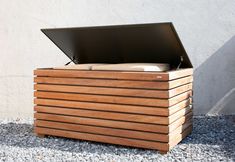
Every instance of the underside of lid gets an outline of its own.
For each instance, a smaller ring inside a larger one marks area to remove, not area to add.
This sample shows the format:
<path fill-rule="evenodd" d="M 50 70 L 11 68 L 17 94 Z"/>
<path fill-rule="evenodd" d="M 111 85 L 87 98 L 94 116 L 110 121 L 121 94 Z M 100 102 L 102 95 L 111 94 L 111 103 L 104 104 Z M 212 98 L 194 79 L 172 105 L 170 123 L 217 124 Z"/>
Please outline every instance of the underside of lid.
<path fill-rule="evenodd" d="M 181 68 L 191 68 L 192 65 L 180 40 L 176 32 L 172 23 L 156 23 L 152 24 L 144 24 L 128 25 L 108 26 L 87 27 L 69 28 L 42 29 L 42 32 L 57 46 L 76 64 L 91 63 L 166 63 L 170 64 L 172 68 L 176 68 L 180 65 Z"/>

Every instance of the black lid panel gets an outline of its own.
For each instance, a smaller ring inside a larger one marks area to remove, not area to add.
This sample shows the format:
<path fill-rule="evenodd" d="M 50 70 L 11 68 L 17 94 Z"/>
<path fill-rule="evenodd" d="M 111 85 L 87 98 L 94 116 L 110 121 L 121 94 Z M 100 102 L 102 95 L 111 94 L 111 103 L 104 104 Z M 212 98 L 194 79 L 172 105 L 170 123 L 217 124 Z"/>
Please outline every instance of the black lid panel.
<path fill-rule="evenodd" d="M 144 24 L 130 25 L 108 26 L 89 27 L 73 28 L 42 29 L 43 33 L 61 49 L 75 64 L 82 63 L 169 63 L 173 67 L 178 67 L 182 56 L 183 60 L 180 66 L 184 68 L 193 67 L 188 57 L 172 24 L 173 23 L 158 23 L 156 24 Z"/>

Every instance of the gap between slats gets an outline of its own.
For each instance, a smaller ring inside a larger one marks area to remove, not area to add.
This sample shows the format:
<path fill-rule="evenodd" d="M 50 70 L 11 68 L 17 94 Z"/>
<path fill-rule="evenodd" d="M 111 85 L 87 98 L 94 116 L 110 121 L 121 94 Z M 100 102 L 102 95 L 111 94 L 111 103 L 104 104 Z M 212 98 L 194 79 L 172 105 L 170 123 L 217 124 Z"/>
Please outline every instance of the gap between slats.
<path fill-rule="evenodd" d="M 103 127 L 91 126 L 85 125 L 71 124 L 56 122 L 46 121 L 40 120 L 36 120 L 35 122 L 35 126 L 38 127 L 50 128 L 63 130 L 74 131 L 78 132 L 95 134 L 112 136 L 115 137 L 122 137 L 134 139 L 140 139 L 145 140 L 152 141 L 169 142 L 173 137 L 174 136 L 183 132 L 186 128 L 190 126 L 192 122 L 190 120 L 186 122 L 174 130 L 174 132 L 172 132 L 169 134 L 155 133 L 145 132 L 130 130 L 126 130 L 115 128 L 107 128 Z"/>
<path fill-rule="evenodd" d="M 188 76 L 183 78 L 170 81 L 159 81 L 155 82 L 151 81 L 130 81 L 120 80 L 100 79 L 94 79 L 74 78 L 68 78 L 48 77 L 34 77 L 34 81 L 35 83 L 44 84 L 49 84 L 64 85 L 85 86 L 100 87 L 119 88 L 123 88 L 142 89 L 147 89 L 166 90 L 171 89 L 186 84 L 191 83 L 193 82 L 193 78 L 192 76 Z"/>
<path fill-rule="evenodd" d="M 162 125 L 150 123 L 146 124 L 147 123 L 140 123 L 124 121 L 111 120 L 105 119 L 101 119 L 85 117 L 68 116 L 61 114 L 52 114 L 36 112 L 34 116 L 35 119 L 51 121 L 67 123 L 73 124 L 86 125 L 103 127 L 114 128 L 129 130 L 143 131 L 145 132 L 164 133 L 168 133 L 173 131 L 178 127 L 184 123 L 192 118 L 192 112 L 190 112 L 184 116 L 180 117 L 180 118 L 169 125 Z"/>
<path fill-rule="evenodd" d="M 45 84 L 36 84 L 34 85 L 34 89 L 38 91 L 55 92 L 73 93 L 84 94 L 104 95 L 119 96 L 135 97 L 154 98 L 164 99 L 165 98 L 167 99 L 183 93 L 187 91 L 192 90 L 192 85 L 193 84 L 189 83 L 170 90 L 147 90 L 141 89 L 115 88 L 97 87 L 81 86 L 65 85 L 55 85 L 49 84 L 51 85 Z"/>
<path fill-rule="evenodd" d="M 150 106 L 163 107 L 167 107 L 172 106 L 192 96 L 192 91 L 188 91 L 169 99 L 160 99 L 144 98 L 130 97 L 110 96 L 105 95 L 77 94 L 71 93 L 55 92 L 51 92 L 35 91 L 34 93 L 34 97 L 41 98 L 54 99 L 58 99 L 74 101 L 84 101 L 102 103 L 111 103 L 129 105 L 133 105 Z"/>
<path fill-rule="evenodd" d="M 103 103 L 83 102 L 75 101 L 57 100 L 47 99 L 43 99 L 35 98 L 33 103 L 39 106 L 51 106 L 68 108 L 77 109 L 97 110 L 112 112 L 119 112 L 137 114 L 144 114 L 162 116 L 168 116 L 173 114 L 179 110 L 180 110 L 186 107 L 191 104 L 191 99 L 185 100 L 184 100 L 173 106 L 168 108 L 154 107 L 137 106 L 129 105 L 110 104 L 108 103 L 105 104 Z"/>
<path fill-rule="evenodd" d="M 182 116 L 187 114 L 192 108 L 191 107 L 187 107 L 183 109 L 168 117 L 164 117 L 148 115 L 139 115 L 133 114 L 119 113 L 107 112 L 103 111 L 87 110 L 70 109 L 54 107 L 44 106 L 35 106 L 34 110 L 37 112 L 40 112 L 54 114 L 58 114 L 74 116 L 87 117 L 103 119 L 117 120 L 122 121 L 129 121 L 133 122 L 146 123 L 161 124 L 165 125 L 169 124 L 173 122 Z"/>

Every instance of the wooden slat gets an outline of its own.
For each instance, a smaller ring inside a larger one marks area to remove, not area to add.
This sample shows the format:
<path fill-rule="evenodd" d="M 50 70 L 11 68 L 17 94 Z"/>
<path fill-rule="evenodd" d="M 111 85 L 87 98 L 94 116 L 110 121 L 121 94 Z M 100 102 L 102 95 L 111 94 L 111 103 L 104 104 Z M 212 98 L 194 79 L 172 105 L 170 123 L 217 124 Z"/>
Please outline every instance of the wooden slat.
<path fill-rule="evenodd" d="M 169 142 L 170 142 L 175 139 L 175 135 L 176 137 L 179 133 L 180 134 L 186 129 L 191 126 L 192 126 L 192 120 L 191 119 L 189 120 L 185 123 L 176 128 L 173 132 L 169 133 L 168 138 L 169 136 L 168 141 Z"/>
<path fill-rule="evenodd" d="M 35 105 L 34 110 L 38 112 L 49 113 L 58 114 L 75 116 L 88 117 L 104 119 L 118 120 L 127 121 L 138 122 L 143 123 L 162 124 L 168 124 L 169 122 L 168 118 L 166 117 L 155 116 L 145 115 L 130 114 L 122 113 L 107 112 L 103 111 L 99 111 L 75 109 L 61 108 L 45 106 L 36 106 Z"/>
<path fill-rule="evenodd" d="M 39 91 L 35 91 L 34 93 L 34 97 L 42 98 L 55 99 L 59 99 L 75 101 L 84 101 L 97 102 L 106 103 L 121 104 L 138 105 L 151 106 L 168 107 L 176 104 L 179 102 L 184 100 L 188 98 L 192 95 L 191 91 L 188 91 L 179 95 L 176 96 L 168 100 L 166 99 L 159 99 L 145 98 L 129 97 L 113 96 L 97 95 L 79 94 L 67 93 L 47 92 Z"/>
<path fill-rule="evenodd" d="M 169 74 L 169 80 L 172 80 L 184 77 L 189 75 L 193 75 L 193 69 L 191 68 L 187 68 L 189 69 L 182 69 L 174 71 L 170 71 L 168 72 Z"/>
<path fill-rule="evenodd" d="M 82 117 L 78 117 L 62 115 L 51 114 L 43 113 L 38 113 L 38 112 L 34 114 L 34 118 L 37 119 L 54 121 L 61 122 L 73 123 L 78 124 L 82 124 L 98 126 L 114 128 L 118 128 L 125 129 L 135 130 L 151 132 L 168 133 L 169 131 L 169 129 L 167 125 L 159 125 L 153 124 L 139 123 L 120 121 L 111 120 L 99 119 Z M 177 121 L 180 122 L 182 121 Z"/>
<path fill-rule="evenodd" d="M 169 125 L 169 132 L 172 132 L 177 128 L 187 121 L 192 119 L 193 114 L 191 110 L 190 112 L 189 112 L 185 115 L 176 120 L 172 123 Z"/>
<path fill-rule="evenodd" d="M 141 106 L 126 105 L 110 104 L 100 103 L 84 102 L 72 101 L 58 100 L 44 99 L 40 99 L 36 98 L 35 100 L 34 98 L 34 104 L 48 106 L 54 106 L 63 107 L 84 109 L 97 110 L 101 110 L 105 111 L 129 113 L 142 114 L 155 115 L 164 116 L 168 116 L 169 114 L 169 110 L 166 108 L 147 107 Z M 178 106 L 176 104 L 173 109 L 178 109 L 186 107 L 186 106 L 190 104 L 182 104 Z"/>
<path fill-rule="evenodd" d="M 169 123 L 172 123 L 181 117 L 185 115 L 191 111 L 192 111 L 192 105 L 191 105 L 187 107 L 178 111 L 172 115 L 171 115 L 167 118 L 169 118 Z"/>
<path fill-rule="evenodd" d="M 110 71 L 87 71 L 71 70 L 67 70 L 43 69 L 39 69 L 34 71 L 34 75 L 39 76 L 59 77 L 66 77 L 85 78 L 97 78 L 102 79 L 100 78 L 107 79 L 115 79 L 134 80 L 142 80 L 147 81 L 147 80 L 151 81 L 164 80 L 171 80 L 187 76 L 192 75 L 192 69 L 183 69 L 175 71 L 169 72 L 130 72 Z"/>
<path fill-rule="evenodd" d="M 166 90 L 152 90 L 142 89 L 114 88 L 95 87 L 79 86 L 60 85 L 42 84 L 35 84 L 34 87 L 35 90 L 47 91 L 60 92 L 70 92 L 75 93 L 94 94 L 108 95 L 127 96 L 139 97 L 162 98 L 169 98 L 192 89 L 192 84 L 190 83 L 191 84 L 187 84 L 168 91 Z"/>
<path fill-rule="evenodd" d="M 120 129 L 103 127 L 91 126 L 86 125 L 82 125 L 66 123 L 55 122 L 39 120 L 36 120 L 35 122 L 35 126 L 38 127 L 44 127 L 58 129 L 69 130 L 74 131 L 87 133 L 91 133 L 103 135 L 117 136 L 122 137 L 133 138 L 137 139 L 148 140 L 164 142 L 169 142 L 169 137 L 167 134 L 163 134 L 146 132 L 130 130 Z"/>
<path fill-rule="evenodd" d="M 168 94 L 168 98 L 171 98 L 175 96 L 190 90 L 192 90 L 192 83 L 184 85 L 183 85 L 173 89 L 167 91 L 170 92 Z"/>
<path fill-rule="evenodd" d="M 130 138 L 155 141 L 165 142 L 169 142 L 172 138 L 178 134 L 182 133 L 192 122 L 190 120 L 185 123 L 184 123 L 172 132 L 169 134 L 154 133 L 138 131 L 121 129 L 114 128 L 100 127 L 95 126 L 83 125 L 67 123 L 56 122 L 40 120 L 36 120 L 34 125 L 37 127 L 42 127 L 58 129 L 75 131 L 80 132 L 97 134 L 104 135 L 108 135 L 113 136 Z"/>
<path fill-rule="evenodd" d="M 99 110 L 115 112 L 131 113 L 138 114 L 144 114 L 153 115 L 166 116 L 170 115 L 186 107 L 191 103 L 191 99 L 188 99 L 181 102 L 169 108 L 153 107 L 149 107 L 139 106 L 114 104 L 100 103 L 85 102 L 73 101 L 59 100 L 45 99 L 35 98 L 34 100 L 34 104 L 38 105 L 51 106 L 65 107 L 72 108 L 86 109 L 95 110 Z"/>
<path fill-rule="evenodd" d="M 188 91 L 186 92 L 185 92 L 181 94 L 171 98 L 168 100 L 169 102 L 167 106 L 169 107 L 174 105 L 182 101 L 191 97 L 192 95 L 192 91 Z"/>
<path fill-rule="evenodd" d="M 171 149 L 181 141 L 192 132 L 192 126 L 189 126 L 183 133 L 179 134 L 173 139 L 170 141 L 169 146 L 169 151 Z"/>
<path fill-rule="evenodd" d="M 184 100 L 168 108 L 168 112 L 169 111 L 168 115 L 171 115 L 180 110 L 188 106 L 192 103 L 192 98 L 190 98 L 185 100 Z"/>
<path fill-rule="evenodd" d="M 102 135 L 95 134 L 83 133 L 72 131 L 59 130 L 55 129 L 45 128 L 35 127 L 34 132 L 36 133 L 48 135 L 52 135 L 56 136 L 72 138 L 86 140 L 92 141 L 109 143 L 113 144 L 117 144 L 127 146 L 131 146 L 136 147 L 153 149 L 162 150 L 168 150 L 169 145 L 166 143 L 149 141 L 133 139 L 119 137 L 115 137 Z"/>
<path fill-rule="evenodd" d="M 160 82 L 154 81 L 137 81 L 131 80 L 133 81 L 123 80 L 101 79 L 94 79 L 74 78 L 66 78 L 46 77 L 34 77 L 34 82 L 36 83 L 51 84 L 66 85 L 70 85 L 89 86 L 96 86 L 105 87 L 124 88 L 129 88 L 148 89 L 161 89 L 165 90 L 170 89 L 186 84 L 191 83 L 193 80 L 192 76 L 187 76 L 189 77 L 180 78 L 175 80 L 162 82 L 161 80 Z"/>
<path fill-rule="evenodd" d="M 39 76 L 59 77 L 65 77 L 84 78 L 90 78 L 109 79 L 114 79 L 133 80 L 168 80 L 168 73 L 157 73 L 149 72 L 145 73 L 141 72 L 130 72 L 110 71 L 89 71 L 69 70 L 49 69 L 45 69 L 41 70 L 39 69 L 34 71 L 34 75 Z"/>
<path fill-rule="evenodd" d="M 188 76 L 186 77 L 180 78 L 173 80 L 169 81 L 169 88 L 167 89 L 171 89 L 185 84 L 186 84 L 194 82 L 193 81 L 193 76 Z"/>
<path fill-rule="evenodd" d="M 35 106 L 34 109 L 35 111 L 40 112 L 47 113 L 58 114 L 74 116 L 89 117 L 103 119 L 119 120 L 124 121 L 138 122 L 142 123 L 161 124 L 169 124 L 173 122 L 184 115 L 185 115 L 193 108 L 189 107 L 183 109 L 168 117 L 155 116 L 145 115 L 128 114 L 124 113 L 117 113 L 111 112 L 99 111 L 75 109 L 61 108 L 45 106 Z"/>
<path fill-rule="evenodd" d="M 34 93 L 34 97 L 44 98 L 59 99 L 67 100 L 80 101 L 84 101 L 97 102 L 106 103 L 125 104 L 135 105 L 154 106 L 163 106 L 167 107 L 168 105 L 168 100 L 158 99 L 137 98 L 131 97 L 112 96 L 97 95 L 79 94 L 62 93 L 50 92 L 35 91 Z"/>

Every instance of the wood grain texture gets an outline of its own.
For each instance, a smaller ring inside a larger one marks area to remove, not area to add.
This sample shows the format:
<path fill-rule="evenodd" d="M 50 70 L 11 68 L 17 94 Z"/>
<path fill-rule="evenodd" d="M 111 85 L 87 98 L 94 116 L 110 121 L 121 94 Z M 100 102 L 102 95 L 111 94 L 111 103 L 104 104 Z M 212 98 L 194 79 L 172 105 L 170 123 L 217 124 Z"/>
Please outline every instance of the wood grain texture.
<path fill-rule="evenodd" d="M 191 103 L 191 99 L 184 100 L 173 106 L 168 108 L 154 107 L 137 106 L 129 105 L 112 104 L 102 103 L 83 102 L 75 101 L 58 100 L 48 99 L 41 99 L 38 98 L 34 99 L 34 104 L 38 105 L 51 106 L 65 107 L 69 108 L 80 109 L 99 110 L 114 112 L 132 113 L 137 114 L 144 114 L 153 115 L 164 116 L 168 116 L 190 105 Z"/>
<path fill-rule="evenodd" d="M 185 84 L 192 83 L 193 81 L 193 76 L 188 76 L 181 78 L 169 81 L 168 80 L 169 84 L 169 88 L 167 89 L 171 89 Z"/>
<path fill-rule="evenodd" d="M 174 121 L 174 122 L 169 125 L 168 124 L 169 128 L 168 132 L 172 133 L 170 132 L 172 132 L 177 128 L 187 121 L 192 119 L 193 114 L 192 111 L 189 111 L 187 114 Z"/>
<path fill-rule="evenodd" d="M 124 105 L 116 104 L 98 103 L 86 102 L 72 101 L 60 100 L 44 99 L 40 99 L 36 98 L 35 100 L 34 98 L 34 104 L 43 106 L 54 106 L 71 108 L 78 109 L 79 109 L 100 110 L 114 112 L 120 112 L 127 113 L 142 114 L 155 115 L 164 116 L 168 116 L 169 114 L 169 110 L 166 108 L 146 107 L 142 106 Z M 187 106 L 187 103 L 185 104 L 176 105 L 172 108 L 175 109 L 179 109 L 183 108 Z"/>
<path fill-rule="evenodd" d="M 61 85 L 41 84 L 35 84 L 34 87 L 35 90 L 43 91 L 62 92 L 80 93 L 85 94 L 91 94 L 112 95 L 121 96 L 138 97 L 142 97 L 149 98 L 147 97 L 154 98 L 170 98 L 177 95 L 192 89 L 192 85 L 191 83 L 189 84 L 183 85 L 179 87 L 172 89 L 168 91 L 166 90 L 159 90 L 139 89 L 119 88 L 113 88 L 95 87 L 79 86 Z"/>
<path fill-rule="evenodd" d="M 118 113 L 102 111 L 99 111 L 76 109 L 61 108 L 45 106 L 35 106 L 34 111 L 40 112 L 47 113 L 61 114 L 74 116 L 89 117 L 103 119 L 119 120 L 124 121 L 128 121 L 144 123 L 161 124 L 169 124 L 169 122 L 168 118 L 164 117 L 148 115 L 140 115 L 134 114 Z M 181 112 L 182 115 L 184 111 L 182 109 Z M 179 112 L 177 117 L 180 115 Z"/>
<path fill-rule="evenodd" d="M 125 121 L 137 122 L 142 123 L 161 124 L 166 125 L 172 123 L 176 120 L 185 115 L 190 111 L 192 110 L 192 106 L 191 108 L 190 106 L 183 109 L 168 117 L 155 116 L 145 115 L 139 115 L 133 114 L 119 113 L 100 111 L 93 111 L 89 110 L 73 109 L 61 108 L 45 106 L 35 106 L 34 111 L 45 113 L 58 114 L 83 117 L 88 117 L 102 119 L 118 120 Z"/>
<path fill-rule="evenodd" d="M 184 100 L 189 98 L 192 94 L 193 93 L 190 91 L 185 92 L 170 99 L 169 100 L 165 99 L 163 99 L 143 98 L 131 97 L 111 96 L 101 95 L 93 95 L 83 94 L 65 93 L 49 92 L 39 91 L 35 91 L 34 93 L 34 97 L 52 99 L 58 99 L 76 101 L 87 101 L 92 102 L 109 103 L 118 104 L 137 105 L 150 106 L 163 107 L 167 107 L 172 106 Z"/>
<path fill-rule="evenodd" d="M 143 123 L 139 123 L 123 121 L 108 120 L 102 119 L 93 118 L 83 117 L 68 116 L 64 115 L 50 114 L 37 112 L 34 114 L 34 118 L 36 119 L 53 121 L 62 122 L 79 124 L 88 125 L 98 126 L 114 128 L 128 129 L 133 130 L 142 131 L 162 133 L 167 133 L 169 132 L 169 128 L 168 125 L 160 125 Z"/>
<path fill-rule="evenodd" d="M 91 71 L 55 69 L 38 69 L 34 71 L 35 78 L 34 79 L 35 84 L 34 101 L 34 119 L 35 117 L 34 129 L 35 133 L 43 136 L 50 135 L 115 144 L 152 149 L 156 149 L 161 152 L 165 153 L 187 136 L 192 130 L 192 96 L 193 68 L 169 71 L 167 72 L 132 72 L 110 71 Z"/>
<path fill-rule="evenodd" d="M 100 127 L 95 126 L 83 125 L 74 124 L 66 123 L 54 122 L 50 121 L 36 120 L 35 122 L 35 126 L 37 127 L 41 127 L 59 129 L 73 131 L 88 133 L 98 134 L 103 135 L 107 135 L 119 137 L 133 138 L 136 139 L 148 140 L 164 142 L 169 142 L 169 137 L 167 134 L 163 134 L 147 132 L 138 131 L 121 129 L 114 128 Z"/>
<path fill-rule="evenodd" d="M 168 137 L 169 137 L 167 142 L 171 143 L 172 142 L 176 139 L 174 138 L 178 136 L 177 135 L 181 134 L 188 128 L 192 126 L 192 120 L 188 120 L 187 122 L 183 124 L 178 127 L 172 132 L 169 134 L 168 133 Z"/>
<path fill-rule="evenodd" d="M 73 131 L 86 133 L 90 133 L 104 135 L 114 136 L 118 137 L 122 137 L 138 139 L 156 141 L 165 142 L 169 142 L 178 134 L 183 132 L 187 127 L 191 125 L 192 121 L 188 121 L 180 126 L 172 132 L 170 134 L 166 134 L 156 133 L 146 132 L 130 130 L 113 128 L 101 127 L 85 125 L 80 125 L 76 124 L 66 123 L 57 122 L 40 120 L 36 120 L 34 125 L 37 127 L 51 128 L 55 129 L 59 129 Z"/>
<path fill-rule="evenodd" d="M 167 122 L 172 123 L 181 117 L 186 115 L 187 114 L 191 111 L 192 111 L 192 105 L 189 106 L 185 108 L 180 110 L 173 114 L 168 117 L 169 121 Z"/>
<path fill-rule="evenodd" d="M 163 150 L 167 150 L 169 149 L 169 145 L 167 143 L 150 141 L 133 139 L 120 137 L 107 136 L 103 135 L 94 134 L 84 133 L 72 131 L 59 130 L 55 129 L 45 128 L 35 127 L 34 131 L 36 132 L 34 133 L 39 133 L 39 132 L 46 135 L 51 135 L 55 136 L 72 138 L 86 140 L 90 141 L 103 142 L 112 144 L 116 144 L 120 145 L 137 147 L 144 148 L 154 149 Z"/>
<path fill-rule="evenodd" d="M 108 143 L 112 144 L 116 144 L 125 146 L 129 146 L 142 148 L 155 149 L 157 150 L 166 152 L 170 150 L 184 138 L 189 134 L 190 134 L 192 130 L 192 126 L 190 126 L 181 133 L 176 135 L 169 143 L 161 142 L 150 141 L 135 139 L 121 137 L 117 137 L 102 135 L 97 134 L 83 133 L 74 131 L 70 131 L 54 129 L 49 128 L 35 127 L 34 130 L 35 133 L 39 133 L 39 132 L 45 135 L 50 135 L 62 137 L 72 138 L 85 140 L 92 141 Z"/>
<path fill-rule="evenodd" d="M 189 75 L 193 75 L 193 69 L 191 68 L 187 68 L 189 69 L 181 69 L 174 71 L 175 70 L 171 71 L 168 72 L 169 76 L 169 80 L 172 80 L 184 77 Z"/>
<path fill-rule="evenodd" d="M 172 106 L 168 107 L 168 112 L 169 110 L 168 116 L 173 114 L 182 109 L 189 106 L 191 103 L 192 105 L 192 98 L 187 98 L 189 99 L 186 99 L 182 101 L 181 101 L 178 103 Z"/>
<path fill-rule="evenodd" d="M 192 132 L 192 126 L 189 126 L 183 133 L 179 134 L 173 139 L 170 141 L 169 146 L 169 151 L 171 149 L 181 141 L 188 135 Z"/>
<path fill-rule="evenodd" d="M 131 80 L 133 81 L 123 80 L 103 79 L 95 79 L 75 78 L 68 78 L 48 77 L 34 77 L 34 82 L 37 83 L 48 84 L 67 85 L 89 86 L 104 87 L 122 88 L 126 88 L 145 89 L 153 89 L 166 90 L 174 88 L 185 84 L 192 83 L 193 79 L 193 77 L 191 76 L 187 76 L 189 77 L 186 77 L 170 81 L 139 81 Z"/>
<path fill-rule="evenodd" d="M 168 98 L 171 98 L 177 95 L 181 94 L 190 90 L 192 90 L 193 86 L 192 88 L 192 83 L 188 83 L 190 84 L 187 84 L 180 86 L 179 87 L 168 90 Z"/>
<path fill-rule="evenodd" d="M 168 100 L 169 101 L 167 106 L 169 107 L 174 105 L 184 100 L 189 99 L 192 95 L 192 91 L 188 91 L 186 92 L 185 92 L 179 95 L 173 97 Z"/>
<path fill-rule="evenodd" d="M 108 79 L 117 79 L 117 80 L 121 79 L 126 80 L 130 80 L 159 81 L 164 81 L 171 80 L 188 76 L 192 75 L 193 72 L 192 69 L 181 69 L 176 71 L 168 72 L 133 72 L 113 71 L 89 71 L 69 70 L 49 69 L 36 69 L 38 70 L 34 70 L 34 75 L 39 76 L 58 77 L 64 77 L 83 78 L 89 78 Z"/>

